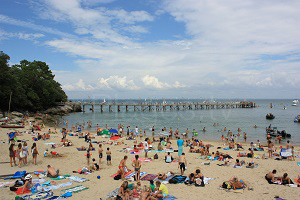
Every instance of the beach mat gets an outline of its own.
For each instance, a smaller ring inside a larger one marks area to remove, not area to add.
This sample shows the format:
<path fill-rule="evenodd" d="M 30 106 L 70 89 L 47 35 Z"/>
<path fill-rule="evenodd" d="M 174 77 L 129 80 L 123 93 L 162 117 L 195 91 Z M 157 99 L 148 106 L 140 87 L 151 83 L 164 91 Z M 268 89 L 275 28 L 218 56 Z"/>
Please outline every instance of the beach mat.
<path fill-rule="evenodd" d="M 70 192 L 75 193 L 80 192 L 84 190 L 87 190 L 89 188 L 82 185 L 80 185 L 78 186 L 72 187 L 61 191 L 64 193 Z"/>
<path fill-rule="evenodd" d="M 53 196 L 53 192 L 51 191 L 47 191 L 49 192 L 41 192 L 29 195 L 24 196 L 21 198 L 28 200 L 36 200 L 47 199 Z"/>
<path fill-rule="evenodd" d="M 157 176 L 156 174 L 146 174 L 145 176 L 140 179 L 143 181 L 147 181 L 154 180 L 158 177 Z"/>

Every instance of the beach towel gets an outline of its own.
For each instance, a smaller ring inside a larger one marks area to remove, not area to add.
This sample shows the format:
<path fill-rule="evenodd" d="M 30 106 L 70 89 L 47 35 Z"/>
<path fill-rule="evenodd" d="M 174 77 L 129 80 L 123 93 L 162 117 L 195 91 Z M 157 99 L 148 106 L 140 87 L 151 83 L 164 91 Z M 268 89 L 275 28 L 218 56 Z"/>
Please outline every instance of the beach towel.
<path fill-rule="evenodd" d="M 22 178 L 26 173 L 26 171 L 17 171 L 13 176 L 9 176 L 4 178 L 4 180 L 13 179 Z"/>
<path fill-rule="evenodd" d="M 164 180 L 159 179 L 157 178 L 153 181 L 156 181 L 154 182 L 159 181 L 163 184 L 168 184 L 169 183 L 169 179 L 170 181 L 174 176 L 175 175 L 171 175 L 169 176 Z"/>
<path fill-rule="evenodd" d="M 119 188 L 116 188 L 116 189 L 109 193 L 108 194 L 106 199 L 109 199 L 117 197 L 117 196 L 119 192 Z"/>
<path fill-rule="evenodd" d="M 142 162 L 152 162 L 152 160 L 148 158 L 139 158 L 138 160 Z M 132 159 L 132 161 L 136 160 L 134 159 L 136 158 Z"/>
<path fill-rule="evenodd" d="M 87 151 L 87 149 L 75 148 L 79 151 Z M 93 150 L 89 150 L 91 151 L 95 151 L 95 148 L 91 149 Z"/>
<path fill-rule="evenodd" d="M 32 193 L 31 192 L 31 190 L 24 190 L 23 192 L 23 188 L 19 188 L 15 191 L 17 195 L 24 194 Z"/>
<path fill-rule="evenodd" d="M 53 192 L 51 191 L 47 192 L 41 192 L 34 194 L 28 195 L 21 197 L 25 200 L 38 200 L 45 199 L 49 198 L 53 196 Z"/>
<path fill-rule="evenodd" d="M 299 182 L 297 178 L 294 179 L 295 184 L 296 184 L 300 185 L 300 180 Z"/>
<path fill-rule="evenodd" d="M 282 157 L 287 157 L 292 156 L 292 152 L 291 152 L 289 148 L 289 150 L 285 148 L 281 148 L 280 155 Z"/>
<path fill-rule="evenodd" d="M 66 177 L 70 177 L 70 175 L 66 174 L 66 175 L 55 177 L 57 178 L 51 178 L 51 180 L 62 180 L 66 178 Z"/>
<path fill-rule="evenodd" d="M 182 176 L 176 175 L 178 176 L 175 176 L 171 179 L 169 181 L 170 184 L 175 184 L 184 183 L 185 179 L 186 181 L 187 176 Z"/>
<path fill-rule="evenodd" d="M 12 185 L 16 182 L 0 182 L 0 188 L 3 187 L 7 186 L 8 185 Z"/>
<path fill-rule="evenodd" d="M 230 148 L 223 148 L 223 150 L 230 150 Z"/>
<path fill-rule="evenodd" d="M 167 196 L 169 197 L 163 198 L 158 199 L 160 200 L 174 200 L 178 199 L 174 196 L 170 195 Z"/>
<path fill-rule="evenodd" d="M 56 185 L 52 185 L 43 187 L 43 190 L 46 191 L 55 190 L 59 189 L 63 187 L 71 186 L 72 184 L 72 182 L 65 182 L 67 183 L 63 183 Z"/>
<path fill-rule="evenodd" d="M 61 191 L 64 193 L 70 192 L 75 193 L 80 192 L 84 190 L 87 190 L 89 188 L 82 185 L 78 185 L 80 186 L 77 186 L 63 190 Z"/>
<path fill-rule="evenodd" d="M 132 171 L 128 171 L 130 172 L 125 173 L 125 177 L 131 174 L 132 173 L 134 172 Z M 116 173 L 111 176 L 113 178 L 119 174 Z"/>
<path fill-rule="evenodd" d="M 117 136 L 113 136 L 109 139 L 112 140 L 117 140 L 121 138 L 122 137 Z"/>
<path fill-rule="evenodd" d="M 142 181 L 146 181 L 155 180 L 157 177 L 157 175 L 153 174 L 146 174 L 145 176 L 141 178 Z"/>
<path fill-rule="evenodd" d="M 297 162 L 297 165 L 300 166 L 300 162 Z"/>
<path fill-rule="evenodd" d="M 45 179 L 43 178 L 41 179 L 32 179 L 32 183 L 36 184 L 39 183 L 44 183 L 45 181 Z"/>
<path fill-rule="evenodd" d="M 80 182 L 81 183 L 89 180 L 85 178 L 81 178 L 77 176 L 69 176 L 71 177 L 66 177 L 67 179 L 75 182 Z"/>

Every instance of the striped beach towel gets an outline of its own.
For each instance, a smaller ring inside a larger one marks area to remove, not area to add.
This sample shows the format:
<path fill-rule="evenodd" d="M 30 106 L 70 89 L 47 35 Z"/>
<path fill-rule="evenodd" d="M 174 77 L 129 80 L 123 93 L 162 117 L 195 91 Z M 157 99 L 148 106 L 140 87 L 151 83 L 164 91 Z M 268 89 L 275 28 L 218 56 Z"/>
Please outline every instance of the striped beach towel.
<path fill-rule="evenodd" d="M 77 186 L 63 190 L 61 191 L 64 193 L 70 192 L 75 193 L 80 192 L 84 190 L 87 190 L 89 188 L 82 185 L 78 185 L 80 186 Z"/>

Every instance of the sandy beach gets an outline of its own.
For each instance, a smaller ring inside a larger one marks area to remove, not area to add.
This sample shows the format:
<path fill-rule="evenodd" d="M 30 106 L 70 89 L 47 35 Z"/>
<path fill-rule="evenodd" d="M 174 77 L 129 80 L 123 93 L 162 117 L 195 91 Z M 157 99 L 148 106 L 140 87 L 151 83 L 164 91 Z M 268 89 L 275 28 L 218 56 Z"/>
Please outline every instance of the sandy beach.
<path fill-rule="evenodd" d="M 295 161 L 267 159 L 265 160 L 261 159 L 239 158 L 248 162 L 253 161 L 258 164 L 258 168 L 250 169 L 245 167 L 239 168 L 233 168 L 234 161 L 237 157 L 238 151 L 228 150 L 222 150 L 226 147 L 222 141 L 204 141 L 204 144 L 211 144 L 210 152 L 214 152 L 218 151 L 229 154 L 234 158 L 230 166 L 217 166 L 223 161 L 210 161 L 201 159 L 200 153 L 188 153 L 188 147 L 184 147 L 188 165 L 184 175 L 194 172 L 196 168 L 200 168 L 205 177 L 214 178 L 214 180 L 210 180 L 208 185 L 202 187 L 188 186 L 184 184 L 167 184 L 170 194 L 180 199 L 272 199 L 276 196 L 286 199 L 298 199 L 300 195 L 300 189 L 281 185 L 268 184 L 264 177 L 266 174 L 276 168 L 278 177 L 287 172 L 292 180 L 300 175 L 300 169 L 297 165 L 300 159 L 295 157 Z M 88 146 L 88 143 L 76 136 L 67 136 L 67 139 L 71 140 L 74 145 L 69 147 L 59 147 L 54 150 L 63 156 L 62 157 L 52 158 L 43 156 L 45 149 L 51 150 L 50 146 L 44 143 L 53 142 L 60 145 L 61 133 L 55 134 L 51 134 L 51 139 L 46 141 L 40 140 L 36 142 L 39 152 L 37 160 L 37 165 L 32 164 L 32 155 L 29 156 L 29 165 L 20 167 L 11 167 L 9 163 L 2 162 L 9 162 L 9 154 L 7 140 L 7 133 L 10 129 L 4 129 L 0 128 L 0 141 L 5 142 L 0 144 L 0 175 L 12 174 L 19 170 L 24 170 L 31 172 L 38 170 L 46 170 L 49 164 L 55 168 L 60 170 L 60 175 L 69 174 L 89 179 L 89 181 L 81 183 L 73 182 L 71 187 L 79 185 L 84 185 L 90 189 L 73 194 L 72 199 L 106 199 L 107 194 L 117 188 L 122 184 L 121 180 L 116 181 L 110 176 L 117 172 L 119 163 L 125 154 L 128 156 L 127 164 L 132 170 L 131 163 L 134 155 L 121 151 L 124 147 L 133 147 L 133 140 L 127 140 L 124 138 L 117 140 L 120 142 L 125 141 L 120 145 L 103 144 L 104 154 L 99 170 L 87 175 L 76 174 L 71 173 L 88 165 L 85 157 L 86 151 L 77 151 L 76 147 Z M 171 171 L 180 174 L 178 163 L 167 164 L 164 160 L 166 153 L 158 153 L 159 159 L 151 162 L 142 162 L 142 166 L 141 171 L 153 174 L 164 173 Z M 233 191 L 227 192 L 218 188 L 225 181 L 229 180 L 232 176 L 236 176 L 246 182 L 252 190 L 247 189 L 236 192 Z M 16 194 L 7 188 L 0 188 L 0 200 L 10 200 L 15 198 Z M 112 156 L 112 166 L 107 166 L 105 152 L 107 147 L 111 148 Z M 32 135 L 24 134 L 17 138 L 21 140 L 27 140 L 29 149 L 33 144 Z M 93 144 L 96 150 L 92 152 L 91 158 L 95 158 L 98 162 L 98 144 Z M 104 138 L 96 135 L 94 140 L 99 141 L 110 142 L 109 138 Z M 62 194 L 61 190 L 68 188 L 67 186 L 54 191 L 55 196 Z M 249 144 L 243 144 L 245 150 L 239 152 L 248 152 Z M 176 140 L 172 140 L 172 148 L 177 149 Z M 148 181 L 141 181 L 142 185 L 150 186 Z M 254 152 L 261 157 L 263 153 L 267 154 L 266 150 L 263 152 Z M 40 133 L 48 132 L 49 127 L 45 127 Z M 28 125 L 23 129 L 19 129 L 19 131 L 29 131 Z M 295 155 L 299 155 L 299 146 L 297 146 Z M 56 183 L 61 183 L 68 182 L 68 180 L 60 180 Z M 177 153 L 175 152 L 170 154 L 177 159 Z M 153 157 L 154 152 L 149 152 L 149 157 Z M 152 145 L 157 149 L 157 142 Z M 209 161 L 211 165 L 203 165 Z M 144 157 L 143 151 L 139 156 Z M 141 140 L 138 137 L 138 144 Z M 102 176 L 98 180 L 97 176 Z M 218 150 L 217 147 L 223 147 Z"/>

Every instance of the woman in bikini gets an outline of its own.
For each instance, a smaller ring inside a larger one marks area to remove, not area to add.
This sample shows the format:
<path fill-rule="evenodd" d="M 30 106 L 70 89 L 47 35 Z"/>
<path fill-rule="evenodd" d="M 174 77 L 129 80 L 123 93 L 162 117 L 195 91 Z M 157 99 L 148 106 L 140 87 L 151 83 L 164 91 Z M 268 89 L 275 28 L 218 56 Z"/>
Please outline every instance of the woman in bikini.
<path fill-rule="evenodd" d="M 121 173 L 121 179 L 124 180 L 125 179 L 125 175 L 126 171 L 125 173 L 125 168 L 127 168 L 126 163 L 126 161 L 128 157 L 126 156 L 123 157 L 125 158 L 121 160 L 118 168 L 120 169 Z"/>
<path fill-rule="evenodd" d="M 140 176 L 141 162 L 139 159 L 139 156 L 137 155 L 135 155 L 135 159 L 132 163 L 132 167 L 133 166 L 135 171 L 135 175 L 136 181 L 139 181 L 140 180 Z"/>
<path fill-rule="evenodd" d="M 273 157 L 272 156 L 273 150 L 273 144 L 269 139 L 268 144 L 268 148 L 269 158 Z"/>

